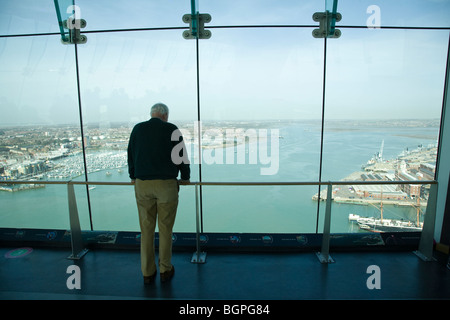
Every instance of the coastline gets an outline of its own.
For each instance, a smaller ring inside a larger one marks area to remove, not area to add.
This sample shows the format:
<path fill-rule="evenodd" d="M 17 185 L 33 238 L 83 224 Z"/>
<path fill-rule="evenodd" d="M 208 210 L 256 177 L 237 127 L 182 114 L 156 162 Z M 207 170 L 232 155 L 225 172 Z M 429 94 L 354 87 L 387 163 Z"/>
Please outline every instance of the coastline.
<path fill-rule="evenodd" d="M 421 186 L 420 180 L 434 180 L 434 171 L 429 171 L 430 163 L 436 162 L 437 146 L 420 147 L 420 145 L 417 149 L 400 154 L 396 159 L 382 160 L 382 148 L 372 159 L 368 161 L 366 165 L 362 165 L 362 170 L 354 172 L 340 181 L 351 181 L 350 185 L 340 185 L 333 188 L 332 195 L 332 201 L 339 203 L 362 205 L 373 205 L 378 204 L 411 207 L 426 207 L 428 199 L 429 186 Z M 358 185 L 356 181 L 411 181 L 411 184 L 403 185 L 391 185 L 387 186 L 379 185 Z M 320 192 L 320 199 L 318 192 L 312 196 L 312 200 L 317 201 L 327 201 L 327 190 L 326 188 Z"/>

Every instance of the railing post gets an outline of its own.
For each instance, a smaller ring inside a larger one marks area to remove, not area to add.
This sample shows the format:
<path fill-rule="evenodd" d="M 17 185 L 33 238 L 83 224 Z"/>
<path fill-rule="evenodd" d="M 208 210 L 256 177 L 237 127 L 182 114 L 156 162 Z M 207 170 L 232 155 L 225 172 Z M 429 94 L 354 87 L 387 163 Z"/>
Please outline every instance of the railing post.
<path fill-rule="evenodd" d="M 192 257 L 191 262 L 192 263 L 202 264 L 206 262 L 206 252 L 201 252 L 200 245 L 200 233 L 199 212 L 198 184 L 196 184 L 195 187 L 196 212 L 196 253 L 195 251 Z"/>
<path fill-rule="evenodd" d="M 331 213 L 332 190 L 332 186 L 330 182 L 327 187 L 327 193 L 326 206 L 323 231 L 322 244 L 321 251 L 316 253 L 318 258 L 321 263 L 334 263 L 334 261 L 329 254 L 330 233 Z"/>
<path fill-rule="evenodd" d="M 88 249 L 84 248 L 82 237 L 81 230 L 78 213 L 76 199 L 73 184 L 69 181 L 67 184 L 68 196 L 69 216 L 70 222 L 71 240 L 72 254 L 67 259 L 77 260 L 81 259 L 88 251 Z"/>
<path fill-rule="evenodd" d="M 437 200 L 437 196 L 438 184 L 436 183 L 431 185 L 430 190 L 427 206 L 425 214 L 423 226 L 418 250 L 414 252 L 418 257 L 424 261 L 435 261 L 433 254 L 434 233 L 435 227 L 436 210 Z"/>

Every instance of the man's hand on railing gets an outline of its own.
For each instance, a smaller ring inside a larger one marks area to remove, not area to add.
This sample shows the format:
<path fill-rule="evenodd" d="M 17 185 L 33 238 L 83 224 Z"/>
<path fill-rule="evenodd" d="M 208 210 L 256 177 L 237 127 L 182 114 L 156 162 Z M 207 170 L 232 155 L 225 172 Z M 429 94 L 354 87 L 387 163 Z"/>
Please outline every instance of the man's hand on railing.
<path fill-rule="evenodd" d="M 190 184 L 190 180 L 184 180 L 180 179 L 179 181 L 178 179 L 178 185 L 188 185 Z"/>

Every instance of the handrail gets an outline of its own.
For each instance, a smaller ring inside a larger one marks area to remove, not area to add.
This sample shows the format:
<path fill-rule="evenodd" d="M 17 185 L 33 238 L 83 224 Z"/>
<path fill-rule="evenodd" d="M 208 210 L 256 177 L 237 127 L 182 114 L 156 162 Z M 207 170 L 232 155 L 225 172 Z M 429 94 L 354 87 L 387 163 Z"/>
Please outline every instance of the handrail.
<path fill-rule="evenodd" d="M 417 184 L 423 185 L 424 184 L 437 184 L 437 180 L 427 180 L 407 181 L 403 180 L 395 181 L 391 180 L 387 181 L 361 181 L 355 180 L 349 181 L 342 180 L 338 181 L 315 181 L 281 182 L 206 182 L 189 182 L 184 185 L 215 186 L 273 186 L 290 185 L 294 186 L 309 185 L 345 185 L 374 185 Z M 55 181 L 44 180 L 40 181 L 36 180 L 0 180 L 0 184 L 59 184 L 66 185 L 64 184 L 83 185 L 133 185 L 133 182 L 114 182 L 92 181 L 75 181 L 71 180 Z"/>
<path fill-rule="evenodd" d="M 328 186 L 322 243 L 321 251 L 316 253 L 321 263 L 333 263 L 334 261 L 329 254 L 330 229 L 331 209 L 331 187 L 334 185 L 372 185 L 427 184 L 431 184 L 430 195 L 428 202 L 419 247 L 415 254 L 424 261 L 433 261 L 433 237 L 435 225 L 437 194 L 438 183 L 436 180 L 398 181 L 341 181 L 277 182 L 188 182 L 183 185 L 191 185 L 195 186 L 196 208 L 196 251 L 193 256 L 191 262 L 196 263 L 205 263 L 206 259 L 206 252 L 201 252 L 200 243 L 199 212 L 198 207 L 198 186 L 273 186 L 288 185 L 292 186 L 311 185 L 324 185 Z M 67 185 L 68 191 L 69 209 L 72 243 L 72 255 L 68 258 L 73 259 L 81 259 L 87 251 L 83 246 L 74 190 L 73 185 L 133 185 L 133 182 L 112 182 L 90 181 L 77 181 L 69 180 L 65 181 L 9 180 L 10 181 L 0 180 L 0 184 L 56 184 Z"/>

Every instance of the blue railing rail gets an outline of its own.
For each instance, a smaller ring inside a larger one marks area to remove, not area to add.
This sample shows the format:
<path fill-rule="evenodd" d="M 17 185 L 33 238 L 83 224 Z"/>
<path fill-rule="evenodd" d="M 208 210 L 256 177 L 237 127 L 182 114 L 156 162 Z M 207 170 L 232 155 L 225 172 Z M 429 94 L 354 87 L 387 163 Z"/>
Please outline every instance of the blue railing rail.
<path fill-rule="evenodd" d="M 330 263 L 334 262 L 329 253 L 331 218 L 331 212 L 332 194 L 333 186 L 342 185 L 430 185 L 430 190 L 425 215 L 418 251 L 413 252 L 424 261 L 433 261 L 433 247 L 435 224 L 438 182 L 435 180 L 428 180 L 406 181 L 402 180 L 380 181 L 351 181 L 341 180 L 339 181 L 320 181 L 276 182 L 191 182 L 184 185 L 195 187 L 196 218 L 196 251 L 193 256 L 191 262 L 196 263 L 205 263 L 206 253 L 201 251 L 200 242 L 199 207 L 199 194 L 198 190 L 200 186 L 327 186 L 327 191 L 326 206 L 323 230 L 321 251 L 316 253 L 321 263 Z M 82 240 L 79 220 L 74 189 L 74 185 L 83 185 L 92 186 L 96 185 L 113 186 L 132 186 L 133 182 L 76 181 L 71 180 L 63 181 L 26 180 L 0 180 L 0 184 L 52 184 L 67 185 L 69 214 L 71 234 L 72 253 L 69 259 L 81 259 L 87 251 L 84 247 Z"/>

